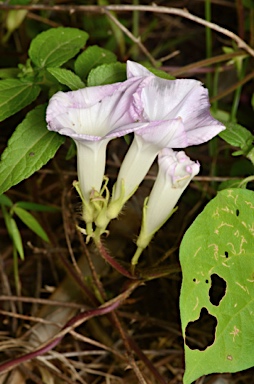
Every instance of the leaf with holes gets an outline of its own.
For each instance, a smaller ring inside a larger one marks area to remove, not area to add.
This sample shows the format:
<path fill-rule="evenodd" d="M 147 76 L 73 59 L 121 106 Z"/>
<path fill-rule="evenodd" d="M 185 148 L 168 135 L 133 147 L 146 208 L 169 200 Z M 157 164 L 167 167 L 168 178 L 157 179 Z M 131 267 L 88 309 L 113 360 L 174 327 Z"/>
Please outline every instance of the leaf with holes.
<path fill-rule="evenodd" d="M 254 191 L 235 188 L 221 191 L 206 207 L 187 231 L 183 239 L 180 249 L 180 259 L 183 275 L 180 302 L 181 321 L 185 344 L 185 360 L 186 368 L 184 378 L 184 384 L 190 384 L 200 376 L 212 373 L 234 372 L 246 369 L 254 365 L 253 347 L 254 339 L 254 330 L 253 326 L 254 314 L 254 262 L 253 253 L 254 231 Z M 214 324 L 210 329 L 213 334 L 212 339 L 202 346 L 205 332 L 200 332 L 200 321 L 203 316 L 207 316 L 207 325 Z M 192 342 L 188 337 L 188 333 L 196 322 L 197 336 L 200 346 L 193 347 Z M 216 299 L 216 281 L 223 291 Z"/>

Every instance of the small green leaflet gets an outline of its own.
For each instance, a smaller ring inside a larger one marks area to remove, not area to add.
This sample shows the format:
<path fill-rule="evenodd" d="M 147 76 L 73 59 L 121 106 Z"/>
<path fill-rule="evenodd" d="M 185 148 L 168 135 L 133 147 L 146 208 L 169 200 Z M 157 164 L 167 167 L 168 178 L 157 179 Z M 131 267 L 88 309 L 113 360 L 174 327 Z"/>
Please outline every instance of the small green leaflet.
<path fill-rule="evenodd" d="M 250 150 L 253 147 L 252 142 L 254 139 L 254 137 L 249 130 L 248 130 L 244 127 L 236 123 L 226 122 L 227 123 L 223 122 L 226 126 L 226 130 L 222 131 L 219 135 L 225 141 L 233 146 L 238 147 L 244 150 L 245 152 L 250 146 Z"/>
<path fill-rule="evenodd" d="M 5 79 L 0 81 L 0 121 L 2 121 L 8 117 L 16 113 L 36 99 L 40 92 L 40 87 L 31 83 L 23 82 L 17 79 Z"/>
<path fill-rule="evenodd" d="M 126 80 L 126 65 L 118 62 L 117 63 L 105 64 L 99 66 L 91 70 L 88 76 L 87 83 L 88 86 L 94 86 L 101 85 L 110 84 L 123 81 Z"/>
<path fill-rule="evenodd" d="M 60 27 L 58 28 L 53 28 L 41 33 L 32 40 L 29 50 L 28 54 L 32 61 L 36 66 L 40 68 L 47 67 L 59 67 L 77 54 L 85 45 L 88 38 L 88 34 L 81 30 L 74 28 Z"/>
<path fill-rule="evenodd" d="M 24 120 L 18 126 L 8 142 L 8 146 L 3 152 L 0 163 L 0 194 L 27 178 L 49 161 L 55 154 L 58 149 L 64 141 L 64 137 L 57 134 L 57 133 L 48 131 L 46 126 L 45 115 L 46 105 L 41 105 L 36 108 L 27 114 Z"/>
<path fill-rule="evenodd" d="M 175 78 L 175 77 L 162 70 L 151 67 L 150 66 L 146 66 L 147 69 L 154 74 L 154 75 L 167 80 L 174 80 Z"/>
<path fill-rule="evenodd" d="M 90 71 L 94 68 L 98 66 L 103 64 L 112 63 L 117 61 L 117 59 L 116 55 L 112 52 L 96 45 L 88 47 L 84 52 L 83 52 L 78 56 L 74 64 L 74 67 L 75 71 L 80 78 L 84 80 L 86 79 Z"/>
<path fill-rule="evenodd" d="M 72 91 L 77 90 L 85 87 L 85 85 L 81 79 L 80 78 L 80 77 L 75 74 L 70 70 L 63 68 L 47 68 L 47 71 L 58 80 L 58 82 L 69 87 Z"/>
<path fill-rule="evenodd" d="M 249 130 L 248 130 L 244 127 L 238 124 L 229 122 L 225 122 L 227 123 L 224 123 L 226 127 L 226 131 L 223 131 L 219 134 L 222 139 L 233 146 L 238 147 L 241 149 L 235 152 L 231 155 L 237 156 L 242 155 L 246 156 L 254 165 L 254 137 Z"/>
<path fill-rule="evenodd" d="M 185 344 L 185 362 L 186 368 L 184 378 L 184 384 L 189 384 L 195 381 L 198 377 L 212 373 L 235 372 L 249 368 L 254 365 L 253 345 L 254 341 L 254 331 L 253 327 L 254 313 L 254 259 L 253 254 L 254 232 L 254 192 L 246 189 L 235 188 L 221 191 L 205 208 L 186 232 L 180 248 L 180 262 L 182 267 L 183 277 L 180 300 L 181 321 Z M 203 309 L 207 310 L 209 315 L 214 317 L 217 321 L 213 343 L 204 350 L 192 349 L 187 345 L 186 330 L 189 324 L 198 320 Z M 224 280 L 226 287 L 224 295 L 217 304 L 213 303 L 210 293 L 214 289 L 212 281 L 215 276 Z"/>

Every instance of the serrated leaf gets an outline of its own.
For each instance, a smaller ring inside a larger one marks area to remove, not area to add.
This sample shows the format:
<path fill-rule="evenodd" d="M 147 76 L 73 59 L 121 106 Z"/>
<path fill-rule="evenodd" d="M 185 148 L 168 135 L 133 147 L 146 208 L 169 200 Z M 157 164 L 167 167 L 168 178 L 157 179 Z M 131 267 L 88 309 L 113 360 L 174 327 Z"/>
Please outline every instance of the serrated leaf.
<path fill-rule="evenodd" d="M 1 204 L 8 207 L 12 207 L 13 204 L 10 198 L 3 194 L 1 195 L 0 196 L 0 204 Z"/>
<path fill-rule="evenodd" d="M 88 38 L 88 34 L 81 30 L 74 28 L 60 27 L 50 29 L 41 33 L 34 38 L 31 43 L 28 54 L 32 61 L 36 66 L 40 68 L 47 67 L 59 67 L 77 54 L 81 48 L 83 48 Z"/>
<path fill-rule="evenodd" d="M 252 133 L 242 126 L 236 123 L 228 122 L 224 122 L 222 123 L 226 125 L 226 130 L 222 131 L 219 135 L 225 141 L 233 146 L 243 148 L 248 144 L 248 141 L 252 141 L 254 138 L 254 136 L 251 134 Z"/>
<path fill-rule="evenodd" d="M 31 83 L 23 82 L 17 79 L 5 79 L 0 81 L 0 121 L 2 121 L 8 117 L 14 114 L 29 104 L 36 99 L 40 92 L 40 87 Z"/>
<path fill-rule="evenodd" d="M 185 362 L 186 368 L 184 378 L 184 384 L 190 384 L 200 376 L 212 373 L 234 372 L 246 369 L 254 365 L 253 346 L 254 289 L 254 263 L 253 252 L 254 230 L 254 192 L 249 190 L 236 188 L 221 191 L 205 208 L 187 231 L 183 239 L 180 249 L 180 262 L 182 267 L 183 277 L 180 300 L 181 321 L 185 344 Z M 217 319 L 214 342 L 204 350 L 192 349 L 186 343 L 186 329 L 189 324 L 198 320 L 202 309 L 207 309 L 209 315 Z M 210 293 L 212 286 L 212 279 L 215 275 L 226 283 L 226 288 L 223 298 L 217 303 L 213 302 Z"/>
<path fill-rule="evenodd" d="M 91 70 L 88 76 L 87 82 L 88 86 L 94 86 L 101 85 L 110 84 L 123 81 L 126 80 L 126 65 L 118 62 L 116 63 L 108 64 L 104 64 L 97 67 Z"/>
<path fill-rule="evenodd" d="M 56 78 L 59 82 L 60 83 L 67 86 L 68 87 L 72 90 L 77 90 L 85 87 L 85 85 L 81 79 L 80 78 L 80 77 L 75 74 L 70 70 L 63 68 L 47 68 L 47 71 Z"/>
<path fill-rule="evenodd" d="M 46 105 L 41 105 L 36 108 L 27 114 L 26 118 L 18 126 L 8 142 L 8 146 L 3 152 L 0 163 L 0 195 L 4 192 L 21 181 L 27 178 L 49 161 L 53 157 L 60 146 L 64 141 L 64 137 L 57 134 L 57 133 L 48 131 L 46 126 L 45 115 Z"/>
<path fill-rule="evenodd" d="M 84 80 L 86 79 L 90 71 L 94 68 L 100 65 L 109 63 L 113 63 L 117 61 L 117 59 L 116 55 L 112 52 L 106 49 L 100 47 L 96 45 L 88 47 L 84 52 L 83 52 L 78 56 L 74 64 L 74 67 L 75 71 L 80 78 Z"/>
<path fill-rule="evenodd" d="M 14 205 L 13 210 L 18 217 L 19 217 L 22 222 L 46 242 L 50 242 L 46 233 L 39 223 L 35 218 L 35 217 L 28 212 L 22 208 L 16 205 Z"/>

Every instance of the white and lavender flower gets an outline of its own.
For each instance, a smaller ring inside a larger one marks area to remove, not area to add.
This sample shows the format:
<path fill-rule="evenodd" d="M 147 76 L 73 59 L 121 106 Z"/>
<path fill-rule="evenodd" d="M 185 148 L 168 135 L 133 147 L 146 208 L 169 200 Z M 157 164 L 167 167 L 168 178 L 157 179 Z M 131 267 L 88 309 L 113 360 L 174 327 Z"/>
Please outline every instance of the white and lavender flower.
<path fill-rule="evenodd" d="M 155 76 L 140 64 L 128 61 L 127 64 L 127 76 L 129 79 L 142 76 L 151 80 L 139 86 L 134 95 L 134 101 L 131 107 L 131 112 L 134 120 L 138 122 L 134 128 L 134 138 L 121 166 L 117 181 L 115 187 L 112 202 L 120 198 L 124 203 L 133 194 L 138 186 L 145 176 L 160 150 L 164 148 L 184 148 L 193 145 L 197 145 L 206 142 L 225 129 L 224 125 L 212 117 L 209 110 L 210 105 L 209 103 L 208 92 L 199 81 L 190 79 L 166 80 Z M 124 196 L 122 196 L 122 186 L 124 181 Z"/>

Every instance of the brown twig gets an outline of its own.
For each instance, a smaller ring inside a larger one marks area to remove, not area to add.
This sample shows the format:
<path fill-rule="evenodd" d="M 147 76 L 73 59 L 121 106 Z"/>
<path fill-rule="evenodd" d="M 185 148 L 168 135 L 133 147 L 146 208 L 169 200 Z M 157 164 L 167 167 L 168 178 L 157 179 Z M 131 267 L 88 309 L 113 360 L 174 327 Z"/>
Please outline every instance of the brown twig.
<path fill-rule="evenodd" d="M 78 303 L 64 302 L 55 300 L 38 298 L 28 297 L 11 296 L 7 295 L 1 295 L 0 297 L 0 301 L 16 302 L 20 301 L 21 302 L 30 303 L 34 303 L 38 304 L 56 306 L 61 307 L 65 307 L 79 309 L 83 309 L 85 305 L 77 304 Z"/>
<path fill-rule="evenodd" d="M 140 37 L 136 37 L 121 23 L 119 21 L 116 17 L 106 9 L 105 8 L 105 12 L 108 17 L 127 35 L 134 43 L 138 45 L 140 49 L 148 58 L 154 67 L 155 65 L 156 67 L 156 61 L 146 48 L 142 43 Z"/>
<path fill-rule="evenodd" d="M 238 52 L 234 52 L 220 55 L 216 56 L 193 63 L 190 64 L 173 71 L 172 70 L 170 74 L 174 76 L 178 76 L 197 68 L 203 67 L 215 64 L 223 61 L 227 61 L 235 57 L 247 55 L 242 51 L 236 51 Z"/>
<path fill-rule="evenodd" d="M 159 6 L 154 5 L 150 6 L 134 5 L 110 5 L 106 6 L 66 5 L 55 5 L 53 6 L 36 4 L 27 6 L 27 5 L 15 5 L 0 4 L 0 10 L 21 9 L 26 9 L 30 11 L 39 11 L 37 10 L 60 12 L 67 12 L 71 13 L 79 12 L 102 13 L 106 14 L 110 11 L 122 12 L 135 11 L 157 13 L 169 14 L 182 17 L 209 28 L 217 32 L 226 36 L 236 42 L 237 46 L 247 52 L 254 57 L 254 49 L 249 46 L 246 42 L 237 35 L 231 31 L 218 25 L 215 23 L 207 21 L 199 17 L 188 12 L 188 10 L 169 7 Z"/>
<path fill-rule="evenodd" d="M 121 305 L 137 286 L 137 282 L 131 286 L 124 292 L 115 298 L 104 304 L 98 308 L 88 310 L 75 316 L 70 320 L 67 323 L 58 334 L 57 334 L 48 342 L 47 342 L 39 348 L 31 352 L 12 360 L 5 362 L 0 365 L 0 372 L 4 372 L 9 370 L 22 363 L 42 355 L 47 352 L 53 349 L 57 345 L 61 342 L 62 338 L 73 329 L 80 325 L 87 320 L 96 316 L 100 316 L 108 313 L 113 311 L 120 305 Z"/>

